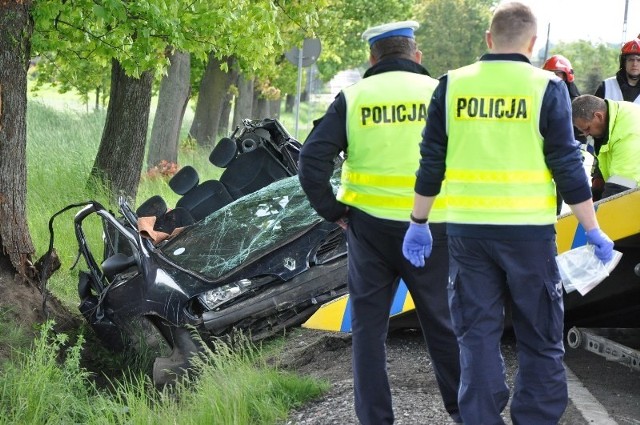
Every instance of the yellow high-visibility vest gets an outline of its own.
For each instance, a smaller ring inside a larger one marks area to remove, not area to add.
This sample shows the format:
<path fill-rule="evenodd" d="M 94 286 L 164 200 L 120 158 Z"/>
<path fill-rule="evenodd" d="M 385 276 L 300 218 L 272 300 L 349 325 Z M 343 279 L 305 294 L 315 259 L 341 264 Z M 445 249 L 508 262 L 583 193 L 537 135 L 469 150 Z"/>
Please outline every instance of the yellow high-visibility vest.
<path fill-rule="evenodd" d="M 539 130 L 539 116 L 544 94 L 552 75 L 525 62 L 503 61 L 481 61 L 474 64 L 449 72 L 446 102 L 447 131 L 448 135 L 446 180 L 447 184 L 447 220 L 453 223 L 507 225 L 543 225 L 556 223 L 556 191 L 550 170 L 546 166 L 543 151 L 543 139 Z"/>
<path fill-rule="evenodd" d="M 426 121 L 427 110 L 433 91 L 438 84 L 437 80 L 425 75 L 402 71 L 392 71 L 371 76 L 344 90 L 347 108 L 347 129 L 348 149 L 346 159 L 342 166 L 341 183 L 337 196 L 342 203 L 353 206 L 373 216 L 385 219 L 408 221 L 413 206 L 415 181 L 420 157 L 419 146 Z M 442 196 L 438 196 L 429 220 L 433 222 L 444 222 L 444 216 Z"/>
<path fill-rule="evenodd" d="M 609 122 L 608 135 L 608 142 L 602 145 L 597 156 L 599 168 L 605 181 L 612 176 L 619 176 L 634 180 L 636 184 L 640 183 L 640 106 L 633 103 L 621 101 L 607 101 Z"/>

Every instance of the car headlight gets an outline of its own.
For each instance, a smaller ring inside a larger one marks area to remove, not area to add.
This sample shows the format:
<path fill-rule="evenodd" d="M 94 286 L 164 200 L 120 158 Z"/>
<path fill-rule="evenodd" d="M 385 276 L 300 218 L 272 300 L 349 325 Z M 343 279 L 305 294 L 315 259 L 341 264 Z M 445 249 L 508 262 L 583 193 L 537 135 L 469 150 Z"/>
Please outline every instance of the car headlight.
<path fill-rule="evenodd" d="M 240 280 L 203 293 L 198 296 L 199 301 L 211 311 L 220 305 L 242 294 L 250 289 L 252 285 L 252 281 L 248 279 L 242 279 Z"/>

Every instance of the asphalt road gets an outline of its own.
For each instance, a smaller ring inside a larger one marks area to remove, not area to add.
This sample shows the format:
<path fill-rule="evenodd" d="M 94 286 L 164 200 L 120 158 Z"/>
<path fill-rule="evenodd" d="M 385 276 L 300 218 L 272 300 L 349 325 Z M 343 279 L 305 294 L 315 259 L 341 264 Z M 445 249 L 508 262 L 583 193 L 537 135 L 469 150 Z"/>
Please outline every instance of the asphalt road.
<path fill-rule="evenodd" d="M 566 347 L 565 363 L 569 371 L 573 373 L 578 380 L 570 380 L 570 393 L 573 403 L 581 413 L 585 421 L 580 423 L 602 425 L 640 425 L 640 372 L 622 364 L 608 360 L 584 349 L 575 349 Z"/>
<path fill-rule="evenodd" d="M 570 402 L 558 425 L 640 425 L 640 373 L 618 363 L 614 363 L 583 349 L 572 349 L 567 346 L 565 360 L 567 368 Z M 289 346 L 281 366 L 301 373 L 326 379 L 332 383 L 330 391 L 319 399 L 300 407 L 287 418 L 285 425 L 354 425 L 358 423 L 353 413 L 352 397 L 351 344 L 350 335 L 301 329 L 287 337 Z M 388 367 L 394 401 L 397 425 L 438 425 L 450 423 L 442 407 L 441 402 L 420 333 L 415 330 L 401 330 L 390 333 L 387 343 Z M 508 382 L 512 387 L 517 365 L 514 336 L 506 335 L 502 342 L 502 350 L 506 365 Z M 502 416 L 506 425 L 511 425 L 508 405 Z"/>

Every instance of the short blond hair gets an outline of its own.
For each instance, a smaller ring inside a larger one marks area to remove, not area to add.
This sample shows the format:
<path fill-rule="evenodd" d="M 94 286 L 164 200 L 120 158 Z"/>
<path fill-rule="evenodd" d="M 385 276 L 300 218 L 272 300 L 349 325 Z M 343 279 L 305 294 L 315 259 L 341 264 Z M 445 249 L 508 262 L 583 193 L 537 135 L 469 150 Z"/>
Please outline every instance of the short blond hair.
<path fill-rule="evenodd" d="M 491 34 L 493 41 L 498 47 L 520 47 L 526 45 L 532 37 L 537 34 L 537 19 L 529 7 L 519 2 L 509 2 L 501 4 L 497 7 L 494 13 L 489 30 Z"/>

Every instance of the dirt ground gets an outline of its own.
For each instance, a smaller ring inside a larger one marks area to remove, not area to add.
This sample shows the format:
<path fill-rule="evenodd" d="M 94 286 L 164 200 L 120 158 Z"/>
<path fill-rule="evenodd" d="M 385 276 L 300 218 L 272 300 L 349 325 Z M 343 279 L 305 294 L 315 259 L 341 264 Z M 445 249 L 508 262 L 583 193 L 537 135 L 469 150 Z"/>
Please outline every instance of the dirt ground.
<path fill-rule="evenodd" d="M 34 336 L 37 334 L 37 325 L 44 323 L 49 318 L 56 322 L 56 330 L 60 332 L 78 328 L 80 323 L 79 318 L 62 305 L 60 301 L 53 297 L 46 297 L 46 311 L 43 307 L 44 298 L 37 282 L 26 280 L 9 271 L 10 267 L 0 261 L 0 309 L 0 322 L 5 323 L 12 323 L 22 328 L 28 333 Z M 0 360 L 8 358 L 11 348 L 0 344 Z"/>

